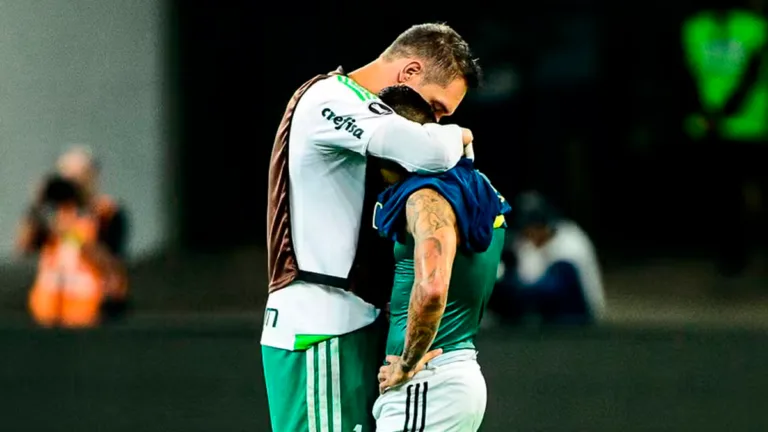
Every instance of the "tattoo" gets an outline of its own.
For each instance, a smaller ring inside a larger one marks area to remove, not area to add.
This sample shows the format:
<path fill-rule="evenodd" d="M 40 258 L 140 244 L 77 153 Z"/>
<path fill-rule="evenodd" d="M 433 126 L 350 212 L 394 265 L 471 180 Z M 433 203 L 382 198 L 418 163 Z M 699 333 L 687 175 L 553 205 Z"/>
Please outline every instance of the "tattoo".
<path fill-rule="evenodd" d="M 415 278 L 410 300 L 404 351 L 401 359 L 403 370 L 408 371 L 413 369 L 429 349 L 436 335 L 445 308 L 452 266 L 456 251 L 458 237 L 454 212 L 446 200 L 432 189 L 423 189 L 409 196 L 406 208 L 407 225 L 409 233 L 413 236 L 415 244 L 414 256 Z"/>

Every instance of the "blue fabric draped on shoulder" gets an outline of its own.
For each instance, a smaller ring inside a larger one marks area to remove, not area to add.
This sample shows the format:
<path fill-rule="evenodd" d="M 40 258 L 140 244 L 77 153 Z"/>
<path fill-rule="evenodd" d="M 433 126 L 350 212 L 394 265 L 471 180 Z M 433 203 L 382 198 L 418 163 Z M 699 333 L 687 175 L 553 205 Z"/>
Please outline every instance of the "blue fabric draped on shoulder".
<path fill-rule="evenodd" d="M 466 251 L 477 253 L 486 251 L 493 239 L 493 230 L 499 226 L 500 217 L 511 211 L 511 207 L 501 194 L 495 189 L 485 175 L 474 169 L 472 160 L 464 158 L 454 168 L 444 173 L 433 175 L 413 175 L 387 189 L 379 195 L 374 216 L 374 226 L 382 236 L 401 243 L 405 243 L 406 233 L 406 204 L 409 197 L 418 190 L 427 188 L 434 189 L 450 203 L 456 216 L 461 248 Z"/>

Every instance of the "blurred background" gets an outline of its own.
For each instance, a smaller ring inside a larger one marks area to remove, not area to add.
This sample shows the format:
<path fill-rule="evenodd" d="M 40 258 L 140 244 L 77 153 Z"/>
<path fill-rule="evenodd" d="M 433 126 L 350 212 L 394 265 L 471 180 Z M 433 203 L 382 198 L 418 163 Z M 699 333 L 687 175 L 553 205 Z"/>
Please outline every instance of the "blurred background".
<path fill-rule="evenodd" d="M 121 431 L 269 431 L 258 341 L 266 295 L 265 209 L 268 159 L 277 125 L 292 92 L 310 77 L 342 65 L 349 71 L 372 60 L 401 32 L 416 22 L 447 21 L 470 43 L 486 70 L 486 86 L 470 95 L 451 121 L 474 130 L 478 166 L 509 199 L 531 190 L 537 190 L 562 219 L 577 224 L 597 262 L 605 312 L 590 325 L 541 325 L 542 319 L 507 320 L 508 307 L 497 304 L 478 343 L 490 393 L 484 431 L 696 430 L 768 430 L 768 257 L 766 253 L 768 188 L 768 25 L 760 1 L 601 2 L 584 0 L 518 3 L 483 7 L 419 5 L 372 6 L 261 4 L 252 1 L 110 0 L 0 0 L 0 415 L 0 431 Z M 53 306 L 45 299 L 47 239 L 65 219 L 70 227 L 62 244 L 93 245 L 88 256 L 100 270 L 83 275 L 111 287 L 87 305 Z M 510 245 L 506 274 L 522 265 L 521 251 Z M 47 328 L 58 315 L 61 321 L 90 329 Z"/>

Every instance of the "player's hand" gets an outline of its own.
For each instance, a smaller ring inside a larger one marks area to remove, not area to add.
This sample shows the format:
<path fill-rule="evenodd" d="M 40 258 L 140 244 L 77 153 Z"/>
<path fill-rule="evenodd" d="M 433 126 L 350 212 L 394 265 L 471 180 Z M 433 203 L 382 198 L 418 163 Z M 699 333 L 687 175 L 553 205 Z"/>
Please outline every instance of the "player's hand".
<path fill-rule="evenodd" d="M 470 144 L 474 141 L 474 138 L 472 133 L 471 130 L 470 130 L 466 128 L 462 128 L 462 137 L 463 145 L 466 146 Z"/>
<path fill-rule="evenodd" d="M 426 353 L 413 369 L 406 371 L 403 368 L 402 357 L 391 355 L 386 357 L 387 365 L 381 367 L 378 375 L 380 395 L 384 393 L 389 389 L 398 387 L 409 381 L 417 373 L 424 369 L 425 365 L 436 357 L 442 354 L 442 349 L 437 349 Z"/>

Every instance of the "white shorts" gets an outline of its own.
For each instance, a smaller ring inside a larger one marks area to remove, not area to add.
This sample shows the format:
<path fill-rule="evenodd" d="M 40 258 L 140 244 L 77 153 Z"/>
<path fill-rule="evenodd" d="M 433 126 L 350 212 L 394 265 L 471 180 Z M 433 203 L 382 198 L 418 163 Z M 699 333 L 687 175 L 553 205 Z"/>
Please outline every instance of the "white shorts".
<path fill-rule="evenodd" d="M 423 370 L 415 375 L 413 379 L 401 387 L 387 391 L 376 400 L 373 409 L 373 413 L 377 426 L 377 432 L 474 432 L 478 430 L 483 420 L 487 399 L 487 387 L 474 351 L 464 350 L 444 354 L 435 359 Z"/>

